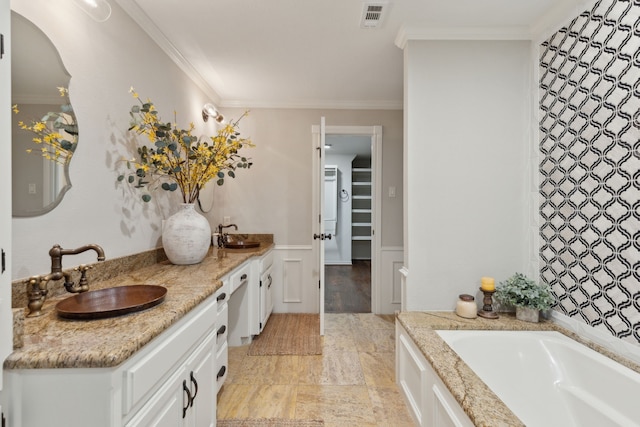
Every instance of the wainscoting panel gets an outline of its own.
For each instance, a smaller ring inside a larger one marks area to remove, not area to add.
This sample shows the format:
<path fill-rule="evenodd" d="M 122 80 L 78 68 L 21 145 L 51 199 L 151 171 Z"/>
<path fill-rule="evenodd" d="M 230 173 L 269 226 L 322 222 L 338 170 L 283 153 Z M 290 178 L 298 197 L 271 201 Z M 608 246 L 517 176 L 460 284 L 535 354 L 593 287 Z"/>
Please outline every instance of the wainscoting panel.
<path fill-rule="evenodd" d="M 273 291 L 274 313 L 315 313 L 319 312 L 318 272 L 315 266 L 316 261 L 313 255 L 312 246 L 275 246 L 274 253 L 274 269 L 273 273 L 275 286 Z"/>
<path fill-rule="evenodd" d="M 401 309 L 401 297 L 402 299 L 401 284 L 402 284 L 400 270 L 402 268 L 404 260 L 404 252 L 402 247 L 383 247 L 381 250 L 379 268 L 380 274 L 378 284 L 378 308 L 377 313 L 382 314 L 391 314 Z"/>
<path fill-rule="evenodd" d="M 303 261 L 299 258 L 291 258 L 287 259 L 283 259 L 282 263 L 283 267 L 283 303 L 301 303 L 303 292 L 302 288 L 303 280 Z"/>
<path fill-rule="evenodd" d="M 274 253 L 274 269 L 273 273 L 274 281 L 274 313 L 314 313 L 319 312 L 319 291 L 318 287 L 319 273 L 316 267 L 316 260 L 311 246 L 275 246 Z M 403 264 L 404 253 L 402 247 L 382 247 L 380 253 L 378 266 L 377 307 L 371 307 L 374 312 L 380 314 L 391 314 L 401 309 L 401 302 L 402 294 L 401 289 L 402 281 L 400 271 Z"/>

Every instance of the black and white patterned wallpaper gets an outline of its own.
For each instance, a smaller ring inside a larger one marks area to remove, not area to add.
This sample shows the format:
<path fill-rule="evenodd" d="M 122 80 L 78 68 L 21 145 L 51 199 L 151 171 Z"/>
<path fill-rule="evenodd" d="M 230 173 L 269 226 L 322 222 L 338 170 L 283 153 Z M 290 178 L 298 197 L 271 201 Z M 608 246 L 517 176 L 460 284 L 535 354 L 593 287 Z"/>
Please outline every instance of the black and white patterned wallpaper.
<path fill-rule="evenodd" d="M 554 34 L 540 46 L 540 192 L 541 280 L 550 284 L 558 300 L 556 310 L 600 329 L 605 328 L 613 335 L 630 342 L 640 344 L 640 37 L 640 1 L 601 0 L 594 7 Z"/>

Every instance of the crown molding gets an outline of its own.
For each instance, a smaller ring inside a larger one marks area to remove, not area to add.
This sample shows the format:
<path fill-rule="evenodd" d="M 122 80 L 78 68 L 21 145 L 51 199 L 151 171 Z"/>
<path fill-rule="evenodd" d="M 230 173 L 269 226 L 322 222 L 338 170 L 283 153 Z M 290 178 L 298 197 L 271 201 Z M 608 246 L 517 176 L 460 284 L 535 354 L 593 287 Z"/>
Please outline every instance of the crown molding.
<path fill-rule="evenodd" d="M 149 17 L 142 9 L 135 0 L 115 0 L 120 6 L 151 38 L 169 57 L 216 105 L 219 105 L 221 100 L 220 96 L 206 81 L 202 76 L 169 40 L 161 30 Z"/>
<path fill-rule="evenodd" d="M 520 26 L 480 27 L 401 27 L 395 39 L 395 45 L 402 49 L 406 47 L 407 42 L 411 40 L 523 40 L 542 41 L 577 17 L 586 10 L 590 10 L 597 2 L 597 0 L 564 0 L 558 1 L 537 20 L 528 25 Z"/>
<path fill-rule="evenodd" d="M 481 27 L 408 27 L 402 26 L 399 31 L 394 42 L 399 48 L 404 49 L 408 41 L 413 40 L 527 40 L 531 39 L 531 34 L 528 26 Z"/>
<path fill-rule="evenodd" d="M 311 100 L 307 101 L 303 100 L 281 101 L 263 101 L 255 99 L 253 100 L 222 100 L 218 106 L 225 108 L 252 108 L 295 109 L 338 109 L 361 110 L 403 110 L 403 100 L 387 101 L 383 100 L 373 101 L 350 101 L 328 100 Z"/>

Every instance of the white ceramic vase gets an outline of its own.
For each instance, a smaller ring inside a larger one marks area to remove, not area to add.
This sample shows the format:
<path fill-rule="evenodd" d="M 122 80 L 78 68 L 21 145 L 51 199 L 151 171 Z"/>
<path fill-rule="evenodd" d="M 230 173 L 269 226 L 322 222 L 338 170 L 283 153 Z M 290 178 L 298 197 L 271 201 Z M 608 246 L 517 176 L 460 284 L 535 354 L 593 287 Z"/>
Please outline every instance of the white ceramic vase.
<path fill-rule="evenodd" d="M 516 306 L 516 319 L 529 322 L 538 323 L 539 321 L 539 316 L 540 312 L 538 309 L 526 307 Z"/>
<path fill-rule="evenodd" d="M 165 221 L 162 234 L 162 242 L 166 255 L 171 263 L 179 265 L 185 265 L 196 264 L 202 261 L 207 254 L 211 243 L 211 229 L 208 220 L 202 215 L 196 211 L 194 204 L 185 203 L 180 205 L 179 210 Z"/>

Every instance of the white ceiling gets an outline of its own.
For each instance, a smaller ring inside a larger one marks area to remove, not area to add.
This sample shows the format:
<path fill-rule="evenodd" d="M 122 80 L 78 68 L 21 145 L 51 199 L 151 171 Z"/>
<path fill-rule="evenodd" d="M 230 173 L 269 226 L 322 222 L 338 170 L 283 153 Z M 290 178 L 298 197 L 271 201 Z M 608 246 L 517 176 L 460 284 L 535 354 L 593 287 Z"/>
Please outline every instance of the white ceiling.
<path fill-rule="evenodd" d="M 220 106 L 257 107 L 391 108 L 401 108 L 403 95 L 403 52 L 395 43 L 401 44 L 403 35 L 413 38 L 527 38 L 547 25 L 551 16 L 558 15 L 558 11 L 576 7 L 587 0 L 390 0 L 386 2 L 382 24 L 376 29 L 360 29 L 364 0 L 116 0 Z"/>

